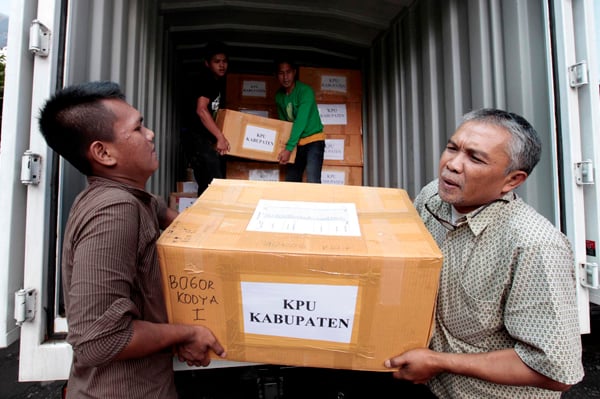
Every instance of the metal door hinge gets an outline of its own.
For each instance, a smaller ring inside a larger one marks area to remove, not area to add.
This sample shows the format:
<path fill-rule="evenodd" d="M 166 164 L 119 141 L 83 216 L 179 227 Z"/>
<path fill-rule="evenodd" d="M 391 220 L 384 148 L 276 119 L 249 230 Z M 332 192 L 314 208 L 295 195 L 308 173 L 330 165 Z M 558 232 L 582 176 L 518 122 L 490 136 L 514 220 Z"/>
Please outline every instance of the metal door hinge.
<path fill-rule="evenodd" d="M 594 289 L 600 289 L 600 277 L 599 268 L 597 263 L 580 263 L 580 281 L 581 285 L 587 288 Z"/>
<path fill-rule="evenodd" d="M 36 295 L 36 290 L 31 288 L 29 289 L 21 289 L 15 293 L 15 303 L 14 316 L 17 325 L 21 326 L 24 322 L 33 320 L 35 315 Z"/>
<path fill-rule="evenodd" d="M 575 172 L 576 184 L 581 185 L 594 184 L 594 169 L 593 164 L 591 160 L 584 161 L 575 163 Z"/>
<path fill-rule="evenodd" d="M 27 150 L 22 157 L 21 182 L 26 185 L 35 185 L 39 184 L 40 180 L 41 160 L 41 156 L 32 152 L 29 150 Z"/>
<path fill-rule="evenodd" d="M 586 61 L 582 61 L 573 65 L 568 68 L 568 72 L 570 87 L 575 88 L 588 84 L 588 70 Z"/>
<path fill-rule="evenodd" d="M 47 57 L 49 53 L 50 41 L 50 30 L 37 19 L 33 20 L 30 26 L 29 50 L 32 54 L 37 55 L 43 57 Z"/>

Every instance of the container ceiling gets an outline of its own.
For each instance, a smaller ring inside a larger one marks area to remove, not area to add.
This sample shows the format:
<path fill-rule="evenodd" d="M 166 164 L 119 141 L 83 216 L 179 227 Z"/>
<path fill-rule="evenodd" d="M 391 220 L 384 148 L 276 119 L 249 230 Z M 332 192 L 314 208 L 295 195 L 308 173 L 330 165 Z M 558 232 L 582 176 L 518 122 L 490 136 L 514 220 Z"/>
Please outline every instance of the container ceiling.
<path fill-rule="evenodd" d="M 304 65 L 360 68 L 362 60 L 376 37 L 387 30 L 392 22 L 413 0 L 330 0 L 326 2 L 317 0 L 266 0 L 258 1 L 236 0 L 211 0 L 199 1 L 159 0 L 159 9 L 178 60 L 183 65 L 201 63 L 202 49 L 208 40 L 221 40 L 229 46 L 231 62 L 230 70 L 240 72 L 259 72 L 271 67 L 273 59 L 282 54 L 289 56 Z"/>

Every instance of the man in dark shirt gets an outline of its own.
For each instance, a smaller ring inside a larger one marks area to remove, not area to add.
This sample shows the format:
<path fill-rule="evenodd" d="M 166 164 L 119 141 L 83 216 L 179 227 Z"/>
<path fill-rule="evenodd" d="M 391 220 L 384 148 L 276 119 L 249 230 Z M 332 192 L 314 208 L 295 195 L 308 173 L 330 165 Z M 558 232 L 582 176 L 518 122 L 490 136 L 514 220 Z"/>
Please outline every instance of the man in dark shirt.
<path fill-rule="evenodd" d="M 166 228 L 175 217 L 176 212 L 167 208 L 165 201 L 145 191 L 146 182 L 159 166 L 153 141 L 154 133 L 143 125 L 140 113 L 125 101 L 118 85 L 111 82 L 92 82 L 63 89 L 48 100 L 41 111 L 39 122 L 40 129 L 50 147 L 88 177 L 88 186 L 76 199 L 69 215 L 63 242 L 62 269 L 68 332 L 67 341 L 73 346 L 73 360 L 67 388 L 67 398 L 162 398 L 177 398 L 172 363 L 173 353 L 190 365 L 205 366 L 210 362 L 209 349 L 224 357 L 224 350 L 211 331 L 206 327 L 168 324 L 156 247 L 161 228 Z"/>
<path fill-rule="evenodd" d="M 216 112 L 224 107 L 225 99 L 225 77 L 228 67 L 228 56 L 226 46 L 219 42 L 211 42 L 206 46 L 204 67 L 201 73 L 199 84 L 194 89 L 195 115 L 193 115 L 190 129 L 184 133 L 183 141 L 189 162 L 194 172 L 194 176 L 198 185 L 198 196 L 203 192 L 214 178 L 225 178 L 225 160 L 224 156 L 230 149 L 230 145 L 227 139 L 215 123 Z"/>

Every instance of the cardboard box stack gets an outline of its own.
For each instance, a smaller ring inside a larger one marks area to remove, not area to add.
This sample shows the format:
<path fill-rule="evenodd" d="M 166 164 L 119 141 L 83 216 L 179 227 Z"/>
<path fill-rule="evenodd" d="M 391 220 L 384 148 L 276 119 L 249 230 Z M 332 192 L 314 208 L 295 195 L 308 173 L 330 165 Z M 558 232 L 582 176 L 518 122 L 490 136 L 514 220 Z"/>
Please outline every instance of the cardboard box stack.
<path fill-rule="evenodd" d="M 298 72 L 300 80 L 309 85 L 314 89 L 326 137 L 326 147 L 322 178 L 323 184 L 352 185 L 362 185 L 363 157 L 362 128 L 362 84 L 360 71 L 336 69 L 301 67 Z M 276 76 L 236 74 L 227 74 L 227 108 L 267 118 L 278 118 L 274 98 L 279 86 Z M 255 154 L 231 152 L 228 162 L 228 178 L 243 178 L 247 175 L 249 180 L 273 180 L 275 174 L 279 173 L 280 180 L 285 180 L 285 169 L 272 164 L 276 159 L 257 158 Z M 234 157 L 253 159 L 259 163 L 248 163 Z M 244 168 L 248 168 L 245 173 L 240 173 Z"/>
<path fill-rule="evenodd" d="M 305 67 L 300 67 L 299 72 L 299 79 L 313 88 L 326 135 L 326 145 L 323 174 L 336 170 L 334 167 L 350 168 L 352 176 L 360 176 L 360 179 L 354 178 L 340 184 L 362 185 L 363 153 L 362 128 L 362 87 L 361 74 L 359 70 L 351 70 Z M 339 185 L 342 180 L 334 180 Z"/>
<path fill-rule="evenodd" d="M 226 175 L 228 179 L 236 179 L 258 181 L 285 181 L 285 167 L 273 162 L 264 162 L 238 159 L 228 159 L 226 167 Z"/>
<path fill-rule="evenodd" d="M 388 371 L 383 365 L 385 359 L 413 348 L 426 347 L 431 335 L 442 255 L 415 210 L 406 192 L 400 189 L 346 186 L 333 190 L 321 184 L 253 181 L 227 179 L 214 181 L 193 205 L 182 212 L 168 229 L 163 232 L 157 243 L 169 322 L 205 325 L 212 329 L 227 351 L 228 360 L 299 366 L 379 371 Z"/>
<path fill-rule="evenodd" d="M 197 197 L 197 191 L 192 192 L 174 192 L 170 193 L 169 200 L 169 207 L 179 212 L 181 212 L 191 206 L 196 201 Z"/>
<path fill-rule="evenodd" d="M 241 74 L 228 73 L 226 80 L 226 108 L 254 114 L 264 117 L 277 119 L 278 118 L 274 100 L 275 94 L 279 87 L 278 79 L 273 75 L 263 75 Z"/>
<path fill-rule="evenodd" d="M 194 179 L 191 167 L 187 172 L 186 180 L 177 182 L 176 185 L 176 191 L 170 193 L 169 200 L 169 207 L 179 212 L 181 212 L 192 205 L 197 198 L 198 185 Z"/>

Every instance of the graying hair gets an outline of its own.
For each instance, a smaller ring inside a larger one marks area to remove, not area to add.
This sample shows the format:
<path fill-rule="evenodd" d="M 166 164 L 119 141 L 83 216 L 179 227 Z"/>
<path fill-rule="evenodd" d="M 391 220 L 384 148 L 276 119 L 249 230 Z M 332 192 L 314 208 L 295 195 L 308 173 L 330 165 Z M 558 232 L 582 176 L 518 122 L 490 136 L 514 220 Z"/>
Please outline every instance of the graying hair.
<path fill-rule="evenodd" d="M 497 109 L 487 108 L 474 110 L 464 115 L 462 120 L 462 124 L 472 121 L 480 122 L 494 125 L 503 128 L 511 135 L 511 139 L 507 146 L 507 150 L 510 161 L 506 171 L 507 174 L 516 170 L 520 170 L 526 172 L 529 176 L 539 161 L 541 156 L 541 141 L 536 131 L 530 123 L 524 118 L 517 114 Z"/>

